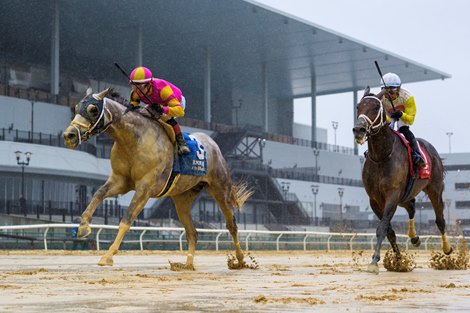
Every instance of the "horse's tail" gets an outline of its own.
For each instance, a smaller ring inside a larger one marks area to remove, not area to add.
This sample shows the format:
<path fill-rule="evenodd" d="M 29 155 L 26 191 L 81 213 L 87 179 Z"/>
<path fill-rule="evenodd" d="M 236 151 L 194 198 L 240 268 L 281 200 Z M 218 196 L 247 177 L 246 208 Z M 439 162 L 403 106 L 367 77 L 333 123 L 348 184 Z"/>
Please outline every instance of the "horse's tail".
<path fill-rule="evenodd" d="M 247 200 L 254 192 L 248 185 L 245 181 L 240 181 L 232 185 L 231 190 L 231 204 L 235 207 L 240 210 L 241 209 L 243 205 Z"/>

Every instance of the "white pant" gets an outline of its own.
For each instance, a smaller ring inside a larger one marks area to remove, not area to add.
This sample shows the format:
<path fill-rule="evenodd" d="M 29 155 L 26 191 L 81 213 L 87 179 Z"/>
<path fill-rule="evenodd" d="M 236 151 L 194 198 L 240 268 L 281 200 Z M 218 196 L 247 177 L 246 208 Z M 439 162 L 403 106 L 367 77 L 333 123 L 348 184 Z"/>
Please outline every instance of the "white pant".
<path fill-rule="evenodd" d="M 183 109 L 184 111 L 185 109 L 186 101 L 184 96 L 182 96 L 181 102 L 180 102 Z"/>
<path fill-rule="evenodd" d="M 396 120 L 392 118 L 389 127 L 393 129 L 399 130 L 402 126 L 411 126 L 404 123 L 400 120 Z M 397 126 L 395 129 L 395 125 Z"/>

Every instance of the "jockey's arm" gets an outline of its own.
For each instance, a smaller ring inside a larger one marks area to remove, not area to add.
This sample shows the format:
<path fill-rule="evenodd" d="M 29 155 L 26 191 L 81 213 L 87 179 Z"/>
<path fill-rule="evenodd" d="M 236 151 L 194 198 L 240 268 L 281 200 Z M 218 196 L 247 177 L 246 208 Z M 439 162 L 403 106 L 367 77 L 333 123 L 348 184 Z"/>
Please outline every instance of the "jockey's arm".
<path fill-rule="evenodd" d="M 173 117 L 182 117 L 186 114 L 185 113 L 179 101 L 175 98 L 176 99 L 172 99 L 168 102 L 168 106 L 164 106 L 163 109 L 164 113 Z"/>
<path fill-rule="evenodd" d="M 139 95 L 138 94 L 134 89 L 131 93 L 130 97 L 130 101 L 129 101 L 132 106 L 135 107 L 139 106 L 141 100 Z"/>
<path fill-rule="evenodd" d="M 411 96 L 411 97 L 407 99 L 404 105 L 404 109 L 403 114 L 401 118 L 402 122 L 406 124 L 407 125 L 412 125 L 414 122 L 415 117 L 416 113 L 416 106 L 415 101 L 413 96 Z"/>
<path fill-rule="evenodd" d="M 167 105 L 163 106 L 164 113 L 170 116 L 175 117 L 180 117 L 184 116 L 185 113 L 183 108 L 180 102 L 174 93 L 170 86 L 165 86 L 160 92 L 160 98 L 165 101 Z"/>

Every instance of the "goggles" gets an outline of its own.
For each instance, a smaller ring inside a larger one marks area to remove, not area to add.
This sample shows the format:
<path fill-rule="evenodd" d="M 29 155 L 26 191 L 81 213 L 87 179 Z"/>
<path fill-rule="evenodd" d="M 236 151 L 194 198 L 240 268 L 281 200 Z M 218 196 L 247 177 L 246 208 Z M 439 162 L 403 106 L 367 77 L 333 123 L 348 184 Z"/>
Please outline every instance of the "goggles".
<path fill-rule="evenodd" d="M 385 90 L 389 92 L 392 91 L 390 92 L 398 91 L 399 87 L 383 87 L 380 89 Z"/>

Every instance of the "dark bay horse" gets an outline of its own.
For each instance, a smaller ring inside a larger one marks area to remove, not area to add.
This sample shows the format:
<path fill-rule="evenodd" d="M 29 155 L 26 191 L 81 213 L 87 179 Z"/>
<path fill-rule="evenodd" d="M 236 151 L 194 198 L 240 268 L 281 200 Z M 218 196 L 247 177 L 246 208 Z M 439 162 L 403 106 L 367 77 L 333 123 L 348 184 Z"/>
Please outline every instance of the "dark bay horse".
<path fill-rule="evenodd" d="M 75 107 L 75 115 L 71 123 L 63 133 L 66 146 L 74 149 L 80 143 L 104 131 L 114 139 L 110 157 L 112 173 L 103 186 L 98 189 L 83 214 L 78 231 L 79 238 L 91 234 L 89 222 L 97 207 L 105 198 L 120 194 L 124 194 L 132 190 L 136 191 L 126 213 L 120 222 L 118 234 L 107 252 L 99 261 L 99 265 L 113 265 L 113 257 L 118 251 L 124 236 L 150 197 L 161 197 L 169 179 L 174 158 L 174 147 L 162 125 L 136 112 L 124 113 L 127 107 L 109 97 L 109 88 L 97 94 L 92 94 L 90 89 L 87 94 Z M 244 183 L 232 183 L 230 171 L 220 150 L 214 141 L 204 133 L 195 133 L 191 135 L 198 139 L 206 152 L 207 170 L 205 176 L 178 175 L 175 179 L 175 183 L 164 196 L 170 196 L 174 201 L 179 220 L 185 228 L 188 244 L 186 263 L 172 263 L 172 269 L 194 269 L 193 261 L 197 242 L 197 233 L 192 220 L 191 213 L 192 203 L 203 188 L 218 204 L 226 221 L 226 226 L 233 238 L 238 266 L 245 267 L 244 256 L 238 237 L 238 230 L 232 208 L 241 208 L 252 193 Z"/>
<path fill-rule="evenodd" d="M 398 205 L 406 209 L 409 216 L 409 228 L 408 235 L 415 246 L 419 246 L 420 242 L 415 230 L 414 222 L 415 208 L 415 197 L 422 191 L 428 195 L 435 212 L 437 226 L 441 234 L 443 253 L 450 254 L 452 250 L 445 233 L 444 206 L 442 195 L 444 187 L 444 168 L 439 155 L 434 147 L 424 139 L 417 139 L 429 157 L 431 169 L 431 179 L 416 179 L 414 186 L 406 198 L 402 199 L 408 181 L 410 177 L 410 167 L 406 147 L 390 127 L 386 119 L 386 114 L 381 101 L 382 92 L 377 96 L 369 92 L 371 88 L 367 87 L 362 98 L 357 106 L 357 119 L 353 131 L 356 143 L 361 145 L 368 141 L 368 155 L 363 167 L 362 180 L 370 200 L 370 206 L 380 221 L 376 231 L 377 241 L 371 263 L 368 268 L 368 272 L 379 273 L 378 262 L 380 258 L 380 248 L 386 235 L 395 253 L 400 255 L 394 230 L 391 225 L 391 220 L 396 210 Z"/>

